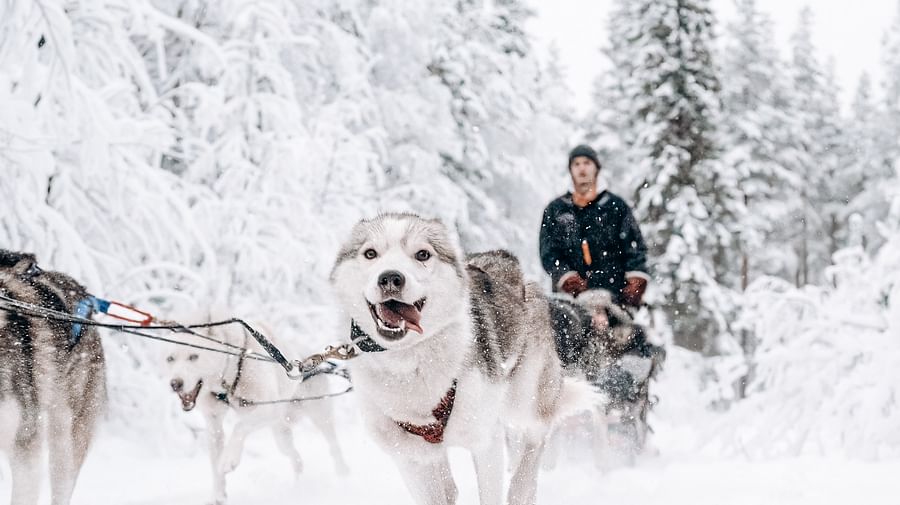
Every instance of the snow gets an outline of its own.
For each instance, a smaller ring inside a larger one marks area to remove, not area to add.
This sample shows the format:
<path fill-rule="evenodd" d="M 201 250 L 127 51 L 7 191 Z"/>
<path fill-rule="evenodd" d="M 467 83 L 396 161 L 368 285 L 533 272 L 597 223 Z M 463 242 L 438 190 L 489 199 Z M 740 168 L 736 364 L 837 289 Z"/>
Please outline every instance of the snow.
<path fill-rule="evenodd" d="M 569 439 L 560 442 L 553 467 L 541 470 L 538 503 L 584 505 L 611 503 L 619 505 L 760 505 L 823 505 L 855 503 L 881 503 L 900 494 L 900 457 L 868 461 L 831 455 L 761 458 L 744 453 L 729 453 L 716 447 L 715 431 L 726 425 L 758 424 L 765 416 L 746 418 L 706 411 L 699 403 L 697 393 L 680 394 L 667 385 L 661 405 L 653 412 L 651 421 L 656 432 L 651 441 L 659 454 L 642 456 L 634 467 L 618 467 L 601 471 L 594 466 L 589 442 L 578 424 L 569 427 Z M 336 475 L 323 438 L 308 424 L 301 422 L 295 429 L 295 440 L 304 460 L 304 472 L 295 478 L 287 459 L 279 453 L 269 432 L 263 430 L 249 436 L 241 465 L 228 478 L 228 503 L 235 505 L 267 505 L 273 503 L 295 503 L 325 505 L 413 505 L 390 458 L 375 445 L 355 411 L 352 396 L 331 399 L 343 413 L 338 424 L 340 441 L 351 470 L 348 475 Z M 134 433 L 122 434 L 111 420 L 103 426 L 84 467 L 72 505 L 101 503 L 191 505 L 210 502 L 211 483 L 210 468 L 203 443 L 200 414 L 176 412 L 182 426 L 172 426 L 170 409 L 156 409 L 157 432 L 163 426 L 169 435 L 151 434 L 152 444 Z M 460 491 L 458 503 L 478 503 L 474 470 L 467 452 L 451 448 L 451 463 Z M 0 501 L 10 492 L 9 470 L 0 465 Z M 676 361 L 660 379 L 661 383 L 677 381 Z M 172 407 L 178 401 L 166 390 Z"/>
<path fill-rule="evenodd" d="M 656 321 L 669 352 L 667 366 L 651 390 L 661 401 L 651 415 L 655 454 L 643 456 L 635 467 L 597 470 L 583 434 L 561 439 L 556 466 L 541 474 L 540 503 L 693 504 L 835 504 L 877 502 L 900 496 L 900 252 L 900 87 L 897 79 L 862 80 L 849 118 L 838 109 L 834 80 L 814 45 L 816 25 L 809 15 L 797 29 L 791 59 L 779 52 L 770 26 L 751 0 L 740 0 L 738 22 L 720 29 L 703 0 L 616 1 L 606 55 L 617 61 L 596 88 L 594 110 L 579 118 L 559 60 L 539 63 L 541 51 L 523 31 L 527 4 L 513 0 L 486 2 L 323 0 L 208 3 L 201 0 L 0 1 L 0 247 L 35 252 L 42 267 L 67 272 L 100 297 L 126 302 L 165 318 L 178 309 L 227 307 L 227 315 L 265 320 L 295 358 L 346 340 L 346 328 L 338 328 L 327 280 L 338 246 L 355 221 L 382 211 L 414 211 L 443 219 L 458 231 L 468 251 L 507 247 L 521 258 L 528 277 L 549 285 L 537 262 L 536 245 L 542 205 L 567 189 L 565 152 L 584 139 L 600 149 L 610 187 L 635 205 L 658 272 L 647 300 L 661 306 L 678 302 L 669 325 L 710 330 L 700 343 L 704 356 L 672 346 L 672 329 Z M 198 413 L 183 414 L 160 369 L 164 344 L 106 332 L 110 406 L 75 493 L 75 503 L 203 503 L 209 499 L 210 475 Z M 351 396 L 335 399 L 351 475 L 335 476 L 320 436 L 305 424 L 297 427 L 298 444 L 308 465 L 297 480 L 266 432 L 251 436 L 244 462 L 229 480 L 232 503 L 410 503 L 395 468 L 367 435 Z M 451 453 L 463 503 L 475 502 L 473 469 L 466 453 Z M 888 76 L 900 68 L 900 21 L 896 15 L 881 55 Z M 666 120 L 693 122 L 693 138 L 672 138 Z M 10 492 L 10 466 L 0 463 L 0 503 Z M 659 76 L 684 67 L 684 86 Z M 693 159 L 698 143 L 709 143 L 708 160 Z M 0 426 L 9 429 L 12 410 L 3 405 Z M 674 29 L 656 40 L 649 23 Z M 740 260 L 747 259 L 749 275 L 741 279 Z M 730 259 L 719 261 L 719 245 Z"/>

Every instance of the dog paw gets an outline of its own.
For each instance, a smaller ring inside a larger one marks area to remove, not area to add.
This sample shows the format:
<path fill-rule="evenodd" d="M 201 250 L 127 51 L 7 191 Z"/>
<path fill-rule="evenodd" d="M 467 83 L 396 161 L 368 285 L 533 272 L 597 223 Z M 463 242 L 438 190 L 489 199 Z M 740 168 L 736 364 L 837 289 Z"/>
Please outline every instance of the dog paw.
<path fill-rule="evenodd" d="M 225 453 L 222 457 L 219 462 L 219 472 L 224 475 L 230 473 L 236 469 L 240 462 L 240 454 L 229 454 Z"/>
<path fill-rule="evenodd" d="M 223 492 L 223 494 L 219 495 L 217 494 L 209 504 L 210 505 L 225 505 L 226 503 L 226 497 Z"/>
<path fill-rule="evenodd" d="M 292 460 L 292 465 L 295 476 L 299 476 L 303 472 L 304 466 L 302 461 L 298 458 Z"/>

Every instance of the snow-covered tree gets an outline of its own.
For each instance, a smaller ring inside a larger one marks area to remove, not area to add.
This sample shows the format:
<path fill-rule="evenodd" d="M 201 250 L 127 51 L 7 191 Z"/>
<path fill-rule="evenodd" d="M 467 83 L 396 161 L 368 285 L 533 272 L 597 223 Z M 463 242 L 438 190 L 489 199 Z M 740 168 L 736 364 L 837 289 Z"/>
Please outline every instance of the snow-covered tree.
<path fill-rule="evenodd" d="M 830 70 L 824 70 L 812 41 L 813 14 L 809 8 L 801 10 L 798 26 L 791 39 L 792 51 L 790 112 L 799 122 L 800 128 L 794 132 L 793 144 L 799 147 L 792 168 L 804 182 L 800 188 L 800 208 L 797 212 L 792 228 L 797 230 L 794 246 L 798 257 L 798 262 L 795 280 L 798 285 L 823 281 L 824 268 L 830 263 L 831 255 L 845 243 L 846 222 L 841 210 L 848 200 L 847 190 L 839 179 L 844 174 L 843 165 L 846 161 L 835 80 Z"/>
<path fill-rule="evenodd" d="M 518 0 L 494 2 L 487 9 L 481 2 L 465 1 L 435 5 L 432 11 L 438 20 L 438 36 L 430 46 L 428 69 L 432 78 L 437 79 L 449 95 L 450 113 L 455 124 L 453 141 L 438 145 L 443 175 L 464 191 L 467 215 L 464 220 L 458 220 L 464 243 L 470 248 L 507 247 L 527 258 L 534 258 L 541 208 L 533 202 L 551 200 L 554 176 L 565 174 L 564 170 L 554 171 L 564 157 L 567 135 L 572 128 L 550 108 L 550 104 L 538 101 L 540 90 L 549 85 L 548 79 L 560 79 L 559 75 L 540 72 L 538 55 L 530 46 L 521 25 L 530 13 Z M 541 142 L 533 142 L 537 133 L 541 134 Z M 510 221 L 518 224 L 513 227 L 503 226 Z"/>
<path fill-rule="evenodd" d="M 897 11 L 890 27 L 885 31 L 882 43 L 882 73 L 883 77 L 881 88 L 884 105 L 883 110 L 884 115 L 882 119 L 883 136 L 880 141 L 884 150 L 884 157 L 887 164 L 891 165 L 900 159 L 900 120 L 900 79 L 896 78 L 900 75 L 900 2 L 897 3 Z"/>
<path fill-rule="evenodd" d="M 262 0 L 258 2 L 183 0 L 81 2 L 48 1 L 0 3 L 0 103 L 5 119 L 0 126 L 0 247 L 35 251 L 44 267 L 61 269 L 84 281 L 94 293 L 145 307 L 164 317 L 172 306 L 211 308 L 224 303 L 232 314 L 264 319 L 306 351 L 333 341 L 347 329 L 327 326 L 331 312 L 323 289 L 337 246 L 354 221 L 382 210 L 409 210 L 442 217 L 466 232 L 470 248 L 506 247 L 518 252 L 535 273 L 541 201 L 550 201 L 559 170 L 570 128 L 565 118 L 539 97 L 561 87 L 561 74 L 543 71 L 522 22 L 530 11 L 519 1 L 479 3 Z M 154 344 L 129 346 L 115 363 L 151 363 Z M 124 379 L 110 394 L 121 399 L 148 384 Z M 113 364 L 112 376 L 130 372 Z"/>
<path fill-rule="evenodd" d="M 662 302 L 672 322 L 675 340 L 678 344 L 708 353 L 721 351 L 722 337 L 729 336 L 729 322 L 734 310 L 733 290 L 739 279 L 739 257 L 734 237 L 743 208 L 738 172 L 720 161 L 716 124 L 720 115 L 719 81 L 713 59 L 713 17 L 707 1 L 669 0 L 661 2 L 619 1 L 610 19 L 610 40 L 607 54 L 612 58 L 613 79 L 609 96 L 618 114 L 611 117 L 623 134 L 637 215 L 649 247 Z M 609 106 L 603 102 L 597 109 Z"/>
<path fill-rule="evenodd" d="M 795 210 L 794 201 L 802 181 L 789 169 L 796 152 L 790 141 L 798 126 L 786 109 L 786 97 L 789 84 L 785 78 L 785 66 L 776 49 L 771 19 L 760 11 L 755 0 L 738 0 L 736 17 L 726 26 L 724 47 L 721 52 L 723 83 L 722 89 L 723 109 L 721 130 L 723 151 L 722 162 L 737 169 L 740 179 L 740 187 L 747 209 L 742 216 L 740 227 L 742 287 L 758 275 L 779 275 L 787 278 L 797 260 L 782 249 L 769 247 L 773 241 L 782 242 L 788 239 L 784 225 Z"/>
<path fill-rule="evenodd" d="M 873 94 L 872 85 L 868 74 L 864 73 L 860 79 L 851 106 L 851 113 L 845 139 L 848 151 L 848 162 L 844 168 L 846 172 L 845 180 L 853 185 L 853 195 L 845 211 L 848 223 L 847 246 L 858 246 L 868 251 L 874 251 L 883 243 L 883 239 L 877 229 L 877 225 L 887 214 L 889 203 L 884 192 L 884 184 L 892 175 L 891 164 L 886 158 L 885 146 L 884 111 L 880 110 Z"/>

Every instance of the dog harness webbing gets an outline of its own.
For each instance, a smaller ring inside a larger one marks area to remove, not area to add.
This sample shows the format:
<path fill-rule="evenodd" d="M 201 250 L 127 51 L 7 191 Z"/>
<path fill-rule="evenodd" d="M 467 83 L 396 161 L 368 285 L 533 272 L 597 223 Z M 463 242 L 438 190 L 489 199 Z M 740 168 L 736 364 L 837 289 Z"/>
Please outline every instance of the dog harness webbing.
<path fill-rule="evenodd" d="M 233 396 L 241 378 L 245 354 L 241 353 L 238 357 L 235 376 L 229 387 L 223 376 L 221 384 L 225 391 L 217 393 L 218 392 L 211 392 L 212 395 L 218 400 L 230 405 L 231 403 L 228 397 Z M 244 345 L 246 346 L 246 333 Z"/>
<path fill-rule="evenodd" d="M 106 313 L 109 308 L 109 302 L 95 297 L 89 294 L 88 296 L 80 300 L 77 305 L 74 315 L 79 318 L 84 319 L 90 319 L 95 310 L 99 312 Z M 73 323 L 69 341 L 69 347 L 73 348 L 80 340 L 83 328 L 83 323 Z"/>
<path fill-rule="evenodd" d="M 439 403 L 432 411 L 432 415 L 435 417 L 436 421 L 426 425 L 414 425 L 410 423 L 397 421 L 396 424 L 409 433 L 420 436 L 426 441 L 430 443 L 435 444 L 443 442 L 443 438 L 444 432 L 454 405 L 457 383 L 455 378 L 451 386 Z"/>

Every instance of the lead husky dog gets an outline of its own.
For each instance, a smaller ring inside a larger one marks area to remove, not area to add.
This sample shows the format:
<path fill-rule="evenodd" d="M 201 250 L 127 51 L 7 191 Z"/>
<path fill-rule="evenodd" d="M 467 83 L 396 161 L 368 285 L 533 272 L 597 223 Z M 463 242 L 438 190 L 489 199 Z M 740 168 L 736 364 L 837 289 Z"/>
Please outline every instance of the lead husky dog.
<path fill-rule="evenodd" d="M 0 448 L 9 454 L 12 473 L 11 505 L 32 505 L 37 503 L 42 479 L 41 465 L 45 444 L 49 445 L 49 470 L 53 505 L 64 505 L 69 503 L 78 475 L 91 441 L 96 422 L 106 403 L 106 389 L 104 355 L 97 330 L 93 326 L 75 325 L 0 310 Z M 33 255 L 0 250 L 0 294 L 20 301 L 72 314 L 76 313 L 80 302 L 89 296 L 84 287 L 64 274 L 40 270 Z"/>
<path fill-rule="evenodd" d="M 467 447 L 473 455 L 481 504 L 494 505 L 503 502 L 504 446 L 508 429 L 522 439 L 524 447 L 513 473 L 507 496 L 509 504 L 534 504 L 536 497 L 537 477 L 544 440 L 554 421 L 588 399 L 581 384 L 564 382 L 556 351 L 547 302 L 536 284 L 524 282 L 517 260 L 504 250 L 464 257 L 445 226 L 438 220 L 426 220 L 410 214 L 389 214 L 358 222 L 339 254 L 330 277 L 344 308 L 362 356 L 353 362 L 354 384 L 368 423 L 380 445 L 392 455 L 417 504 L 444 505 L 455 503 L 457 492 L 448 464 L 447 446 Z"/>
<path fill-rule="evenodd" d="M 311 397 L 335 392 L 344 379 L 328 380 L 332 376 L 318 375 L 299 381 L 289 379 L 277 365 L 246 358 L 241 358 L 183 346 L 174 346 L 165 357 L 170 386 L 177 395 L 183 411 L 191 411 L 196 407 L 204 416 L 213 481 L 213 504 L 220 505 L 226 502 L 226 475 L 236 469 L 240 461 L 246 438 L 253 432 L 266 428 L 270 429 L 281 452 L 290 459 L 295 474 L 299 474 L 303 467 L 300 454 L 294 445 L 293 426 L 301 418 L 308 418 L 324 436 L 329 446 L 332 459 L 339 474 L 346 474 L 348 469 L 338 442 L 334 424 L 335 416 L 332 399 L 324 399 L 256 405 L 246 403 Z M 265 354 L 261 347 L 238 325 L 211 327 L 208 337 L 261 354 Z M 178 340 L 206 347 L 223 348 L 210 341 L 194 335 L 183 335 Z M 234 427 L 226 437 L 224 420 L 229 411 L 237 418 Z M 199 321 L 194 315 L 183 320 Z M 260 329 L 271 336 L 270 331 L 259 325 Z M 226 317 L 214 317 L 219 321 Z"/>

